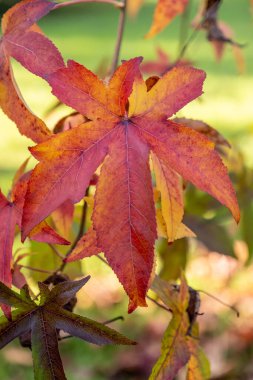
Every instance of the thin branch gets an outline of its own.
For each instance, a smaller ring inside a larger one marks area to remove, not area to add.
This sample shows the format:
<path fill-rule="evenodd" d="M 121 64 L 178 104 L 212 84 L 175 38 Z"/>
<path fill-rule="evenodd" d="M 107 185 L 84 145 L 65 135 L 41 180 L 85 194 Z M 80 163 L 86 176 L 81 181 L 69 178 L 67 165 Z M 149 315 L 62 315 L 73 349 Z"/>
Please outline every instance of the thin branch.
<path fill-rule="evenodd" d="M 112 63 L 110 74 L 110 76 L 112 76 L 118 65 L 119 58 L 122 42 L 123 35 L 124 31 L 126 16 L 127 4 L 127 0 L 123 0 L 123 4 L 121 8 L 120 9 L 120 13 L 118 27 L 118 31 L 116 44 L 113 58 Z"/>
<path fill-rule="evenodd" d="M 147 295 L 146 297 L 155 304 L 159 307 L 167 311 L 167 312 L 171 312 L 172 314 L 172 310 L 163 305 L 151 297 Z"/>
<path fill-rule="evenodd" d="M 54 8 L 55 9 L 63 8 L 63 7 L 76 4 L 87 3 L 104 3 L 113 5 L 118 8 L 120 8 L 120 9 L 124 7 L 124 3 L 116 0 L 72 0 L 57 4 Z"/>
<path fill-rule="evenodd" d="M 66 257 L 62 255 L 56 248 L 56 246 L 55 248 L 52 244 L 48 243 L 48 245 L 51 249 L 56 255 L 57 256 L 62 260 Z"/>
<path fill-rule="evenodd" d="M 53 273 L 53 271 L 50 271 L 41 269 L 28 266 L 24 265 L 22 265 L 22 268 L 27 269 L 32 271 L 41 272 L 39 273 L 44 273 L 52 275 Z"/>
<path fill-rule="evenodd" d="M 124 321 L 124 317 L 123 316 L 119 316 L 117 317 L 116 317 L 110 320 L 103 322 L 104 325 L 107 325 L 114 322 L 119 320 Z"/>
<path fill-rule="evenodd" d="M 96 257 L 108 266 L 109 266 L 108 262 L 103 258 L 99 255 L 96 255 Z"/>
<path fill-rule="evenodd" d="M 65 259 L 69 256 L 76 246 L 78 242 L 84 234 L 85 229 L 85 225 L 87 209 L 87 203 L 84 199 L 84 201 L 82 209 L 81 221 L 80 222 L 79 231 L 76 237 L 76 238 L 70 248 L 66 254 L 64 258 L 64 260 L 59 268 L 60 269 L 57 269 L 55 273 L 63 271 L 67 263 Z M 89 186 L 86 191 L 85 197 L 89 195 Z"/>
<path fill-rule="evenodd" d="M 187 40 L 188 33 L 188 26 L 190 14 L 190 10 L 191 2 L 189 2 L 184 11 L 181 17 L 180 29 L 179 40 L 179 55 L 181 51 L 186 40 Z"/>
<path fill-rule="evenodd" d="M 235 312 L 238 318 L 240 317 L 240 314 L 238 310 L 235 306 L 228 304 L 217 297 L 213 295 L 206 291 L 202 290 L 196 290 L 197 292 L 201 292 L 205 294 L 211 298 L 215 300 L 225 306 L 229 308 Z"/>

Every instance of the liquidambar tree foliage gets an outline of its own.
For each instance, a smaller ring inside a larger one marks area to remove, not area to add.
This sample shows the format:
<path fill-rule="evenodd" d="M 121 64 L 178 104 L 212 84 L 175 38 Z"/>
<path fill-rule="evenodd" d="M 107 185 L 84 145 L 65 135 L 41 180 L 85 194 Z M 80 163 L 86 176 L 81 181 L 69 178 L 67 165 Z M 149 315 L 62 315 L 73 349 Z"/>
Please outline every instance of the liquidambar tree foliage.
<path fill-rule="evenodd" d="M 8 195 L 0 194 L 0 300 L 3 314 L 0 325 L 0 348 L 19 336 L 22 345 L 32 349 L 35 379 L 64 379 L 65 375 L 58 348 L 63 332 L 97 345 L 110 344 L 134 345 L 136 337 L 127 338 L 105 325 L 73 313 L 76 300 L 75 295 L 87 281 L 88 277 L 77 280 L 64 274 L 70 262 L 96 255 L 115 272 L 129 299 L 129 314 L 139 307 L 146 306 L 147 291 L 151 288 L 172 316 L 162 342 L 162 352 L 150 375 L 150 379 L 173 379 L 181 368 L 187 364 L 186 379 L 208 379 L 210 375 L 209 363 L 199 344 L 198 329 L 199 293 L 188 286 L 182 272 L 179 286 L 168 282 L 155 275 L 154 247 L 159 235 L 171 243 L 178 239 L 195 235 L 182 221 L 184 212 L 184 186 L 189 182 L 215 198 L 230 210 L 236 222 L 241 218 L 235 192 L 219 153 L 219 146 L 228 145 L 219 133 L 203 122 L 172 117 L 184 106 L 201 95 L 206 75 L 203 71 L 192 67 L 183 57 L 189 41 L 183 47 L 177 60 L 173 62 L 159 49 L 157 62 L 145 62 L 142 57 L 135 57 L 118 65 L 119 56 L 127 8 L 133 16 L 144 1 L 96 0 L 119 9 L 119 30 L 112 64 L 104 78 L 100 78 L 80 63 L 70 60 L 65 64 L 60 52 L 35 23 L 50 12 L 73 4 L 89 2 L 85 0 L 75 0 L 56 3 L 49 0 L 25 0 L 19 2 L 5 13 L 2 19 L 2 35 L 0 49 L 0 104 L 5 114 L 16 123 L 19 132 L 37 144 L 28 149 L 38 162 L 32 170 L 26 171 L 28 160 L 20 166 L 14 178 L 12 188 Z M 72 107 L 74 111 L 56 124 L 55 130 L 50 130 L 43 121 L 31 112 L 21 96 L 12 71 L 11 58 L 15 59 L 30 72 L 44 79 L 51 87 L 59 102 Z M 21 263 L 30 255 L 18 252 L 13 257 L 13 241 L 18 238 L 37 241 L 51 247 L 57 259 L 53 273 L 45 280 L 29 286 L 22 270 L 26 266 Z M 227 42 L 240 51 L 240 46 L 229 37 L 216 19 L 221 0 L 204 1 L 194 24 L 194 33 L 200 29 L 204 30 L 220 56 Z M 167 26 L 173 18 L 187 11 L 188 0 L 159 0 L 155 7 L 153 23 L 145 38 L 151 38 Z M 73 223 L 74 212 L 81 203 L 82 211 L 77 222 Z M 143 77 L 149 70 L 158 71 L 159 76 Z M 93 209 L 88 223 L 88 208 Z M 68 240 L 77 229 L 76 238 Z M 60 247 L 69 244 L 69 250 Z M 20 291 L 11 290 L 13 285 Z M 91 226 L 85 231 L 87 223 Z"/>

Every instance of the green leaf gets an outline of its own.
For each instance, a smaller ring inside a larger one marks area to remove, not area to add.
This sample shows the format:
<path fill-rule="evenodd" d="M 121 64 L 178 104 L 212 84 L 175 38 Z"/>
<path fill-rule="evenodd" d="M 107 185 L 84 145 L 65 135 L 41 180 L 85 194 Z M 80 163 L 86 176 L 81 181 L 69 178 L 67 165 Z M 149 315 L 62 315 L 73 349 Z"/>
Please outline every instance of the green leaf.
<path fill-rule="evenodd" d="M 190 352 L 191 356 L 187 367 L 187 375 L 186 380 L 206 380 L 210 379 L 211 375 L 210 366 L 209 362 L 204 352 L 200 346 L 199 344 L 198 335 L 198 327 L 196 323 L 195 324 L 192 333 L 192 338 L 190 335 L 188 338 L 188 345 Z"/>
<path fill-rule="evenodd" d="M 34 304 L 24 293 L 20 294 L 17 293 L 13 291 L 1 282 L 0 283 L 0 303 L 11 306 L 16 307 L 25 307 L 34 305 Z"/>
<path fill-rule="evenodd" d="M 98 345 L 113 344 L 129 345 L 133 345 L 136 343 L 120 334 L 114 330 L 102 324 L 92 320 L 72 313 L 66 310 L 61 309 L 59 313 L 57 306 L 50 306 L 49 312 L 52 312 L 52 316 L 57 316 L 56 321 L 56 327 L 74 336 L 78 337 L 87 341 Z"/>
<path fill-rule="evenodd" d="M 107 344 L 116 344 L 131 345 L 136 343 L 104 325 L 84 317 L 79 316 L 62 308 L 75 297 L 75 295 L 90 278 L 88 275 L 87 277 L 78 281 L 63 281 L 50 289 L 51 283 L 48 287 L 45 283 L 39 283 L 40 295 L 40 305 L 36 304 L 28 297 L 29 293 L 27 288 L 22 289 L 22 296 L 0 283 L 0 300 L 5 304 L 18 307 L 12 314 L 12 320 L 9 321 L 5 318 L 0 319 L 0 349 L 16 338 L 31 331 L 31 342 L 34 365 L 35 380 L 62 380 L 66 379 L 58 348 L 59 330 L 62 330 L 72 335 L 92 343 L 100 345 Z"/>
<path fill-rule="evenodd" d="M 42 310 L 44 309 L 41 307 L 35 315 L 32 320 L 32 348 L 34 368 L 34 374 L 36 380 L 55 380 L 57 379 L 62 380 L 66 379 L 63 367 L 58 348 L 58 338 L 54 322 L 50 319 L 50 315 Z"/>
<path fill-rule="evenodd" d="M 185 338 L 189 327 L 189 323 L 187 314 L 185 313 L 182 315 L 176 314 L 172 319 L 164 335 L 162 342 L 161 356 L 160 357 L 153 368 L 151 375 L 149 379 L 152 380 L 173 380 L 180 369 L 185 365 L 186 365 L 190 358 L 190 354 L 187 343 L 186 338 Z"/>
<path fill-rule="evenodd" d="M 210 378 L 210 370 L 208 361 L 199 345 L 198 334 L 198 326 L 196 321 L 197 313 L 199 309 L 200 303 L 199 295 L 197 291 L 188 287 L 186 280 L 182 274 L 180 286 L 171 284 L 163 280 L 156 276 L 151 287 L 154 292 L 156 292 L 159 297 L 172 311 L 172 318 L 162 340 L 161 355 L 154 366 L 149 380 L 174 380 L 179 370 L 188 363 L 187 380 L 206 380 Z"/>
<path fill-rule="evenodd" d="M 58 284 L 54 286 L 45 302 L 49 303 L 54 302 L 56 302 L 58 306 L 63 306 L 67 304 L 83 286 L 87 283 L 90 278 L 90 276 L 89 276 L 77 281 L 65 281 Z"/>

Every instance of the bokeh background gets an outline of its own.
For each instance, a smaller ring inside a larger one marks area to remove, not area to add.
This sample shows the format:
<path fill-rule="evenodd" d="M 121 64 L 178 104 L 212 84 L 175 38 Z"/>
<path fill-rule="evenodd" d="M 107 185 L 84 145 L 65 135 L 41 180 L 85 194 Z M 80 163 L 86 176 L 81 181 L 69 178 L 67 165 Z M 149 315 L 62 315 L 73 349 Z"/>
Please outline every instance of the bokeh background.
<path fill-rule="evenodd" d="M 203 30 L 197 33 L 188 48 L 185 57 L 197 67 L 205 70 L 207 74 L 203 96 L 180 111 L 177 116 L 203 120 L 223 134 L 230 142 L 232 150 L 222 148 L 222 153 L 236 188 L 242 212 L 242 221 L 237 227 L 227 211 L 211 198 L 188 185 L 185 192 L 186 204 L 185 222 L 198 234 L 198 239 L 182 239 L 170 246 L 161 238 L 157 245 L 158 257 L 157 270 L 167 280 L 177 280 L 180 266 L 185 268 L 189 284 L 196 289 L 201 289 L 236 307 L 240 312 L 240 318 L 230 309 L 201 293 L 203 316 L 199 317 L 201 342 L 211 363 L 212 379 L 235 380 L 253 380 L 253 156 L 253 18 L 249 0 L 224 0 L 219 15 L 233 30 L 235 40 L 246 45 L 242 50 L 243 59 L 238 66 L 231 45 L 227 45 L 221 62 L 216 60 L 213 47 L 206 39 Z M 126 321 L 113 323 L 112 327 L 121 331 L 140 343 L 136 348 L 114 347 L 96 348 L 76 339 L 69 339 L 59 344 L 68 380 L 147 379 L 153 364 L 159 356 L 161 338 L 171 316 L 149 301 L 149 308 L 137 310 L 133 315 L 127 315 L 127 299 L 111 270 L 95 258 L 90 258 L 72 271 L 78 273 L 91 274 L 92 278 L 79 295 L 78 312 L 103 321 L 122 315 Z M 39 23 L 46 35 L 54 41 L 66 60 L 70 58 L 103 75 L 110 62 L 114 49 L 119 11 L 110 5 L 96 4 L 82 4 L 73 6 L 53 12 Z M 172 62 L 176 59 L 182 46 L 182 37 L 191 36 L 192 28 L 183 26 L 179 16 L 158 36 L 150 40 L 143 39 L 150 26 L 155 4 L 154 0 L 146 0 L 136 18 L 128 17 L 120 58 L 125 59 L 142 55 L 146 61 L 156 60 L 156 48 L 161 48 Z M 0 185 L 3 192 L 7 193 L 11 186 L 12 178 L 20 163 L 28 157 L 27 147 L 34 144 L 27 138 L 20 136 L 15 126 L 4 114 L 0 112 Z M 72 110 L 60 106 L 52 112 L 56 99 L 52 96 L 49 86 L 41 79 L 29 73 L 17 63 L 13 62 L 16 79 L 30 108 L 53 128 L 56 121 Z M 0 378 L 16 380 L 33 379 L 31 353 L 14 342 L 0 352 Z M 27 244 L 27 250 L 40 251 L 40 261 L 35 266 L 46 268 L 50 253 L 45 251 L 42 245 L 32 245 Z M 189 23 L 195 18 L 200 0 L 191 0 L 188 18 Z M 10 0 L 1 1 L 0 6 L 1 13 L 15 2 Z M 41 279 L 40 275 L 24 269 L 24 274 L 32 279 Z M 184 371 L 177 378 L 184 379 Z M 35 165 L 31 159 L 29 166 Z"/>

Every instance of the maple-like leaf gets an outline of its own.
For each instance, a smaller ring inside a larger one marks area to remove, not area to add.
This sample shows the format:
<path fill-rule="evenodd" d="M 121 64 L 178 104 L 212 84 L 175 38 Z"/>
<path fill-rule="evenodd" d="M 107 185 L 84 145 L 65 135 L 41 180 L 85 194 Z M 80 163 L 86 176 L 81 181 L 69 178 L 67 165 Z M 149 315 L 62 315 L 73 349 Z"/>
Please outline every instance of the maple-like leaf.
<path fill-rule="evenodd" d="M 83 198 L 92 175 L 100 164 L 104 161 L 96 188 L 95 203 L 92 218 L 97 246 L 102 251 L 124 287 L 130 299 L 129 311 L 133 311 L 138 305 L 146 305 L 145 297 L 154 263 L 154 245 L 157 234 L 152 184 L 149 166 L 149 151 L 153 152 L 167 169 L 177 173 L 197 186 L 212 195 L 229 208 L 238 222 L 239 212 L 236 197 L 225 167 L 214 148 L 214 144 L 198 132 L 186 126 L 166 120 L 190 101 L 201 95 L 205 75 L 203 71 L 188 67 L 176 67 L 167 73 L 148 89 L 140 74 L 139 67 L 141 59 L 136 58 L 125 62 L 116 70 L 108 85 L 99 80 L 96 75 L 72 60 L 68 64 L 68 68 L 59 70 L 47 78 L 53 89 L 53 93 L 62 101 L 87 117 L 90 121 L 55 136 L 31 149 L 32 154 L 41 162 L 34 169 L 29 181 L 23 216 L 23 238 L 27 235 L 31 229 L 67 200 L 78 202 Z"/>
<path fill-rule="evenodd" d="M 150 38 L 154 36 L 160 32 L 178 15 L 184 12 L 185 9 L 188 4 L 188 0 L 158 0 L 155 10 L 154 16 L 153 18 L 153 22 L 149 31 L 147 35 L 146 34 L 146 38 Z"/>
<path fill-rule="evenodd" d="M 45 284 L 39 282 L 40 294 L 40 300 L 37 304 L 29 297 L 28 292 L 22 292 L 19 294 L 7 288 L 4 284 L 0 283 L 0 302 L 15 308 L 12 314 L 12 321 L 0 321 L 0 348 L 4 347 L 10 342 L 16 338 L 30 332 L 34 369 L 35 379 L 62 379 L 66 379 L 58 348 L 59 330 L 97 345 L 112 344 L 132 345 L 136 343 L 108 327 L 92 320 L 75 314 L 63 308 L 86 283 L 90 276 L 78 281 L 66 281 L 58 284 L 50 290 Z"/>
<path fill-rule="evenodd" d="M 6 285 L 11 287 L 13 273 L 11 264 L 12 260 L 12 248 L 15 236 L 15 230 L 16 224 L 20 229 L 24 202 L 30 173 L 22 174 L 28 161 L 26 161 L 18 171 L 15 177 L 12 189 L 8 198 L 6 198 L 0 190 L 0 281 Z M 69 244 L 69 242 L 60 236 L 45 222 L 41 222 L 30 231 L 29 236 L 32 239 L 37 241 L 46 242 L 53 244 Z"/>
<path fill-rule="evenodd" d="M 26 136 L 36 142 L 40 142 L 45 140 L 52 134 L 46 126 L 44 122 L 33 114 L 29 109 L 24 100 L 15 81 L 10 63 L 10 57 L 14 58 L 30 71 L 37 75 L 43 76 L 65 66 L 63 60 L 57 49 L 50 40 L 47 39 L 35 24 L 38 20 L 54 8 L 55 3 L 47 0 L 25 0 L 20 2 L 8 10 L 4 15 L 2 19 L 2 30 L 3 34 L 0 40 L 0 106 L 9 118 L 16 123 L 20 133 Z"/>
<path fill-rule="evenodd" d="M 188 287 L 186 280 L 182 274 L 180 286 L 176 286 L 165 281 L 156 276 L 151 286 L 152 290 L 156 293 L 166 306 L 168 306 L 172 313 L 172 318 L 164 334 L 162 342 L 161 355 L 153 368 L 150 380 L 173 380 L 176 376 L 179 370 L 187 364 L 187 380 L 208 380 L 210 377 L 210 368 L 209 363 L 204 353 L 199 345 L 198 336 L 198 326 L 196 320 L 200 305 L 198 292 L 193 289 Z"/>

